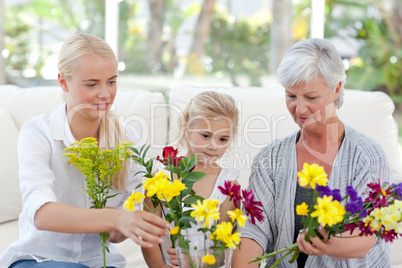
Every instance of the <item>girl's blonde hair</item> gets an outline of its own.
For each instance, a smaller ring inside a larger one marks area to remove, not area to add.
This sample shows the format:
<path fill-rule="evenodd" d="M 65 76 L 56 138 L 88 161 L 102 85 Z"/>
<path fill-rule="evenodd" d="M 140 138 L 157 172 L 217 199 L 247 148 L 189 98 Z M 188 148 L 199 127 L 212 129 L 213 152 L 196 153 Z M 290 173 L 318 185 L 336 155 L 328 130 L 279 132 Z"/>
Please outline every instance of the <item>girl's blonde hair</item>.
<path fill-rule="evenodd" d="M 117 61 L 114 52 L 104 40 L 91 34 L 76 34 L 67 38 L 63 44 L 59 55 L 58 64 L 59 73 L 64 75 L 67 80 L 72 77 L 80 62 L 83 57 L 88 55 L 97 54 L 103 57 L 115 59 L 117 67 Z M 112 149 L 122 142 L 127 142 L 127 140 L 123 126 L 119 123 L 118 118 L 109 112 L 107 117 L 103 120 L 101 120 L 101 125 L 99 133 L 99 146 L 103 149 Z M 123 168 L 118 172 L 113 180 L 113 184 L 116 189 L 123 190 L 126 188 L 127 165 L 125 161 Z"/>
<path fill-rule="evenodd" d="M 200 119 L 228 119 L 233 130 L 233 134 L 230 141 L 233 141 L 237 134 L 238 128 L 238 124 L 239 112 L 236 106 L 235 99 L 230 95 L 213 91 L 205 91 L 195 96 L 185 108 L 183 111 L 183 116 L 179 120 L 180 131 L 178 144 L 180 148 L 186 151 L 188 148 L 188 143 L 185 134 L 185 130 L 193 120 Z"/>

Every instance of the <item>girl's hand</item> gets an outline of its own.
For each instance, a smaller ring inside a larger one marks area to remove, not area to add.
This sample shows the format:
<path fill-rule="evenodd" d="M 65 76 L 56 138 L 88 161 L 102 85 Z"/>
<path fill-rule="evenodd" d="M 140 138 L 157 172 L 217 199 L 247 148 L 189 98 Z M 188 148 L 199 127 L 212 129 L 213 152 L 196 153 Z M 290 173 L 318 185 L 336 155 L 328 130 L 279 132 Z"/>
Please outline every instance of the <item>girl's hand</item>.
<path fill-rule="evenodd" d="M 172 268 L 179 268 L 178 259 L 176 252 L 177 251 L 173 248 L 169 248 L 167 251 L 170 256 L 171 260 Z"/>
<path fill-rule="evenodd" d="M 118 243 L 122 242 L 127 239 L 127 237 L 123 235 L 120 231 L 114 230 L 109 232 L 109 236 L 108 241 L 112 242 L 113 243 Z"/>
<path fill-rule="evenodd" d="M 310 236 L 310 242 L 305 241 L 305 235 L 307 232 L 307 230 L 299 234 L 297 241 L 298 246 L 301 251 L 308 255 L 314 255 L 318 256 L 325 255 L 331 255 L 331 253 L 336 246 L 336 240 L 333 236 L 330 240 L 327 240 L 328 234 L 326 230 L 320 226 L 319 231 L 319 232 L 325 240 L 321 240 L 318 236 L 314 237 Z"/>
<path fill-rule="evenodd" d="M 125 236 L 131 239 L 136 243 L 142 247 L 153 247 L 152 243 L 153 244 L 157 244 L 162 243 L 163 239 L 159 236 L 170 235 L 167 229 L 171 226 L 167 221 L 151 213 L 139 210 L 132 212 L 124 212 L 117 220 L 117 230 L 119 231 Z"/>

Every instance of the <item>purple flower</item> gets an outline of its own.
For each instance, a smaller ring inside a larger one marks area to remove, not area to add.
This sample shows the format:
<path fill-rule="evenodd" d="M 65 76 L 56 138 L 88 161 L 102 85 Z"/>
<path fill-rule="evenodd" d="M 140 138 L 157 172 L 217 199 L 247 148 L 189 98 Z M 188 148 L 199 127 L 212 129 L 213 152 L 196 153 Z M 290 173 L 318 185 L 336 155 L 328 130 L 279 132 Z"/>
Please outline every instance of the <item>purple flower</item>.
<path fill-rule="evenodd" d="M 402 183 L 398 183 L 400 184 L 396 184 L 394 190 L 394 191 L 396 195 L 396 199 L 402 200 Z"/>
<path fill-rule="evenodd" d="M 348 196 L 349 194 L 351 201 L 355 201 L 357 199 L 358 195 L 356 191 L 352 186 L 348 185 L 346 188 L 346 192 Z"/>
<path fill-rule="evenodd" d="M 340 195 L 340 190 L 338 189 L 334 189 L 333 191 L 332 189 L 331 195 L 333 196 L 333 200 L 335 200 L 339 202 L 341 202 L 342 198 L 341 193 Z"/>
<path fill-rule="evenodd" d="M 360 212 L 360 209 L 355 202 L 350 202 L 346 204 L 345 207 L 346 212 L 350 212 L 352 215 L 358 212 Z"/>
<path fill-rule="evenodd" d="M 321 199 L 324 195 L 330 196 L 331 194 L 331 189 L 327 186 L 322 186 L 318 185 L 317 184 L 316 189 L 320 194 Z"/>

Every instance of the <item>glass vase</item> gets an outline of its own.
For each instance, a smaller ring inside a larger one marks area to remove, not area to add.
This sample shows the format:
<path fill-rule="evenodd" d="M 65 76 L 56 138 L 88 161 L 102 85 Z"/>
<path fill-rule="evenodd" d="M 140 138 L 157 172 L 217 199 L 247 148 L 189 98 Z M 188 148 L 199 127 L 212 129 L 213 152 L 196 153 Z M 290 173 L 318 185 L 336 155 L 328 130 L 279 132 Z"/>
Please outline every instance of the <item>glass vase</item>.
<path fill-rule="evenodd" d="M 230 268 L 234 250 L 229 248 L 221 249 L 212 249 L 210 241 L 203 241 L 203 236 L 199 235 L 196 240 L 194 236 L 190 237 L 192 238 L 189 249 L 183 248 L 180 244 L 178 240 L 176 240 L 176 252 L 180 268 L 218 268 Z M 203 261 L 203 257 L 207 255 L 214 256 L 215 260 L 214 264 L 208 264 Z"/>

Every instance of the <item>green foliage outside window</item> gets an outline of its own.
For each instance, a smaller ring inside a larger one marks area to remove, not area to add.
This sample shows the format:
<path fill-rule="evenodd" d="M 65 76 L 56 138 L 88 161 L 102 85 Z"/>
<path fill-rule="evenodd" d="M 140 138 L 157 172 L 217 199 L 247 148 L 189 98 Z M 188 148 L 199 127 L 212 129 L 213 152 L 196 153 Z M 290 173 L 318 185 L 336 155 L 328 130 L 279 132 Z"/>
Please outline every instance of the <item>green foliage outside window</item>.
<path fill-rule="evenodd" d="M 254 23 L 244 19 L 233 20 L 229 15 L 220 11 L 215 11 L 212 21 L 212 25 L 209 42 L 206 46 L 206 55 L 212 59 L 211 66 L 212 68 L 211 72 L 214 73 L 220 72 L 228 75 L 235 86 L 239 85 L 238 80 L 239 76 L 246 76 L 249 81 L 249 85 L 254 86 L 261 86 L 260 78 L 268 73 L 269 53 L 269 28 L 270 26 L 268 22 Z"/>

